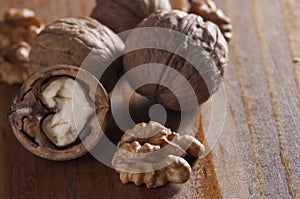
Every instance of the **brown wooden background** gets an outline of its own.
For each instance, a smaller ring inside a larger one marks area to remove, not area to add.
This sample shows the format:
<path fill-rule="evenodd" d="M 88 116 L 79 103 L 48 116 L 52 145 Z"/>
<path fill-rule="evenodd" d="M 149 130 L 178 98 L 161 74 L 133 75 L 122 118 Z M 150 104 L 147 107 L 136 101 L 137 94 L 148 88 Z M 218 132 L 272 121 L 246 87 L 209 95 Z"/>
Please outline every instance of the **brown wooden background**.
<path fill-rule="evenodd" d="M 230 44 L 231 52 L 231 60 L 226 72 L 225 81 L 227 100 L 227 115 L 224 128 L 221 137 L 211 153 L 203 159 L 197 161 L 193 168 L 193 176 L 188 182 L 182 185 L 169 184 L 165 187 L 154 190 L 147 190 L 144 186 L 136 188 L 133 184 L 121 185 L 118 179 L 118 175 L 111 169 L 102 165 L 89 154 L 74 161 L 58 163 L 44 160 L 34 156 L 28 152 L 18 143 L 11 130 L 6 118 L 6 113 L 10 102 L 19 86 L 10 87 L 4 84 L 0 84 L 0 171 L 0 198 L 131 198 L 252 198 L 300 198 L 300 113 L 299 102 L 300 78 L 300 0 L 217 0 L 218 5 L 224 9 L 232 19 L 234 26 L 234 38 Z M 94 5 L 94 0 L 0 0 L 0 12 L 9 7 L 26 7 L 32 9 L 48 23 L 55 19 L 65 16 L 89 15 L 91 9 Z M 202 114 L 204 130 L 208 120 L 206 114 Z M 204 104 L 201 112 L 206 113 L 209 105 Z M 199 138 L 203 132 L 199 128 Z"/>

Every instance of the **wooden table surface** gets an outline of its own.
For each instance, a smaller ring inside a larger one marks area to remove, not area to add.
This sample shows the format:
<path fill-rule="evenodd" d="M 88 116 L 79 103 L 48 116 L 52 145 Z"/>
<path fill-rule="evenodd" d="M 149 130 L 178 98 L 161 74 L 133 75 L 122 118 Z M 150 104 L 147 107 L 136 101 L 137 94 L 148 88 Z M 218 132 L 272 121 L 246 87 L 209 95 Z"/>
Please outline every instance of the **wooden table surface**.
<path fill-rule="evenodd" d="M 9 104 L 19 87 L 0 84 L 0 191 L 1 198 L 126 198 L 237 198 L 269 198 L 273 199 L 290 198 L 296 199 L 300 197 L 300 108 L 299 104 L 300 80 L 300 4 L 299 0 L 217 0 L 218 5 L 232 18 L 234 29 L 234 37 L 230 45 L 231 54 L 230 63 L 226 70 L 225 79 L 227 111 L 224 127 L 220 138 L 209 154 L 194 164 L 192 178 L 186 183 L 182 185 L 169 184 L 164 187 L 149 191 L 145 186 L 137 187 L 132 184 L 123 185 L 119 182 L 118 175 L 110 168 L 103 165 L 90 155 L 86 155 L 76 160 L 67 162 L 52 162 L 36 157 L 27 151 L 18 143 L 11 130 L 6 117 Z M 60 17 L 67 16 L 88 15 L 94 5 L 94 0 L 0 0 L 0 15 L 7 7 L 26 7 L 32 9 L 48 23 Z M 205 103 L 201 108 L 203 126 L 199 127 L 198 138 L 203 138 L 207 128 L 209 103 Z"/>

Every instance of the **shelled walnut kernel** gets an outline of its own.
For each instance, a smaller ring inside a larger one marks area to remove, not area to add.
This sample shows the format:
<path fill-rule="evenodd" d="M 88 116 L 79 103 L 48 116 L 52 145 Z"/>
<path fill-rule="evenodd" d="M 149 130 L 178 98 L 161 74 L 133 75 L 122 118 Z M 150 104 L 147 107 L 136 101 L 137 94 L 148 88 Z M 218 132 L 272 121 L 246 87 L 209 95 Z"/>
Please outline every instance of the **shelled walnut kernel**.
<path fill-rule="evenodd" d="M 11 8 L 5 12 L 4 16 L 4 20 L 0 22 L 0 81 L 5 82 L 10 85 L 15 84 L 21 84 L 27 79 L 28 75 L 28 68 L 29 56 L 31 49 L 30 45 L 32 41 L 36 36 L 44 27 L 44 25 L 42 21 L 36 17 L 34 12 L 28 9 L 21 9 Z"/>
<path fill-rule="evenodd" d="M 148 188 L 154 188 L 162 186 L 168 182 L 179 183 L 184 183 L 190 178 L 191 172 L 191 167 L 183 157 L 187 155 L 197 158 L 205 151 L 204 146 L 194 137 L 187 135 L 181 136 L 167 128 L 156 122 L 150 121 L 151 122 L 137 124 L 134 128 L 126 131 L 118 144 L 118 149 L 113 158 L 112 164 L 118 173 L 120 173 L 120 179 L 123 184 L 134 182 L 137 186 L 145 183 Z M 158 170 L 156 167 L 158 164 Z"/>

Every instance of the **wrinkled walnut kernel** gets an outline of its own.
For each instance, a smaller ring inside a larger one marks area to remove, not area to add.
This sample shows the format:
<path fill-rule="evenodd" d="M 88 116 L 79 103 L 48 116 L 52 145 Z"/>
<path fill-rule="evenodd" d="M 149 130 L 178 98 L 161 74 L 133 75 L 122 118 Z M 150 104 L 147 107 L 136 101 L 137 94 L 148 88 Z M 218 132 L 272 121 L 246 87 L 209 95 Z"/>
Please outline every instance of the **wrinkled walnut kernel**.
<path fill-rule="evenodd" d="M 190 4 L 190 0 L 170 0 L 170 2 L 172 6 L 173 9 L 176 9 L 188 12 L 189 11 L 191 6 Z"/>
<path fill-rule="evenodd" d="M 36 37 L 37 33 L 38 35 L 44 27 L 44 23 L 39 19 L 36 17 L 34 12 L 28 9 L 22 9 L 10 8 L 4 15 L 4 20 L 0 25 L 5 30 L 0 32 L 0 35 L 2 32 L 2 36 L 4 36 L 8 38 L 10 44 L 12 44 L 24 41 L 30 43 L 31 45 L 32 40 Z"/>
<path fill-rule="evenodd" d="M 115 153 L 112 162 L 112 164 L 117 172 L 120 173 L 120 179 L 123 184 L 134 182 L 137 186 L 145 183 L 148 188 L 154 188 L 165 185 L 167 182 L 180 183 L 184 183 L 190 178 L 191 172 L 191 167 L 183 158 L 186 154 L 191 156 L 197 158 L 205 151 L 204 146 L 194 137 L 187 135 L 182 136 L 159 124 L 159 123 L 150 121 L 149 123 L 142 123 L 138 124 L 132 129 L 127 130 L 118 144 L 118 149 Z M 157 165 L 159 169 L 155 169 Z"/>
<path fill-rule="evenodd" d="M 15 84 L 20 84 L 24 82 L 28 77 L 28 66 L 29 54 L 31 49 L 30 45 L 25 42 L 20 42 L 22 43 L 15 44 L 3 49 L 2 53 L 2 57 L 0 59 L 0 81 L 5 82 L 10 85 Z"/>
<path fill-rule="evenodd" d="M 39 32 L 43 29 L 44 25 L 41 20 L 37 19 L 33 11 L 26 9 L 20 9 L 12 8 L 5 12 L 4 16 L 4 20 L 0 22 L 0 81 L 5 82 L 9 84 L 19 84 L 23 83 L 28 76 L 28 68 L 29 56 L 31 49 L 30 44 Z"/>
<path fill-rule="evenodd" d="M 93 110 L 91 106 L 86 98 L 84 91 L 78 83 L 72 79 L 68 78 L 59 78 L 51 83 L 42 93 L 42 98 L 44 102 L 48 107 L 48 108 L 55 109 L 57 112 L 53 115 L 49 115 L 44 121 L 44 130 L 48 138 L 56 145 L 60 147 L 68 145 L 72 143 L 77 139 L 79 134 L 82 130 L 93 112 Z M 74 119 L 73 114 L 74 108 L 76 108 L 76 112 L 81 116 L 80 118 L 76 117 Z"/>

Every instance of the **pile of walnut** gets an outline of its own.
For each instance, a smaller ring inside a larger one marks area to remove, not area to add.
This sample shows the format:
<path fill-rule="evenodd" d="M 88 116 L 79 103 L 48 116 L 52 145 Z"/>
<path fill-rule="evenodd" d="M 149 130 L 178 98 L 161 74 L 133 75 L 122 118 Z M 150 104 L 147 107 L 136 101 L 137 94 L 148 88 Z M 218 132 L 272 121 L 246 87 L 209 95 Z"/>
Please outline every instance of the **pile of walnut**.
<path fill-rule="evenodd" d="M 30 45 L 38 33 L 43 29 L 44 25 L 42 21 L 36 17 L 34 12 L 30 10 L 26 9 L 20 9 L 10 8 L 4 15 L 4 20 L 0 22 L 0 80 L 9 84 L 18 84 L 23 83 L 28 76 L 28 70 L 27 72 L 30 51 L 31 47 Z"/>
<path fill-rule="evenodd" d="M 151 71 L 154 76 L 160 77 L 160 82 L 143 86 L 136 91 L 157 103 L 175 111 L 184 110 L 176 96 L 186 104 L 191 104 L 190 110 L 196 108 L 189 101 L 192 93 L 196 94 L 199 104 L 207 100 L 219 87 L 225 67 L 228 63 L 228 42 L 232 36 L 232 27 L 230 19 L 210 0 L 96 0 L 97 4 L 89 17 L 70 17 L 56 20 L 44 28 L 42 21 L 38 19 L 33 11 L 26 9 L 9 9 L 0 23 L 0 80 L 9 84 L 24 83 L 12 103 L 8 115 L 14 134 L 22 145 L 34 154 L 50 160 L 63 161 L 77 158 L 88 152 L 102 136 L 99 125 L 104 131 L 108 122 L 110 104 L 108 92 L 112 90 L 122 74 L 144 64 L 153 63 L 165 65 L 179 72 L 189 84 L 188 90 L 179 82 L 178 89 L 181 95 L 177 96 L 165 87 L 162 81 L 170 78 L 165 70 L 155 74 L 153 67 L 131 77 L 134 83 L 144 82 L 143 72 L 148 76 Z M 160 187 L 168 182 L 185 183 L 191 177 L 191 165 L 183 158 L 187 155 L 197 158 L 204 153 L 204 146 L 194 137 L 187 135 L 180 135 L 155 122 L 137 124 L 133 129 L 127 130 L 118 144 L 118 149 L 113 158 L 112 164 L 119 173 L 122 183 L 134 182 L 137 186 L 145 183 L 148 188 Z M 148 48 L 130 51 L 136 45 L 145 42 L 162 43 L 154 31 L 147 35 L 147 27 L 177 32 L 184 36 L 186 42 L 181 42 L 168 35 L 163 35 L 163 38 L 168 38 L 177 48 L 183 45 L 184 54 L 194 54 L 197 58 L 197 64 L 193 64 L 174 53 L 154 48 Z M 121 37 L 116 33 L 140 27 L 138 35 L 131 33 Z M 75 105 L 77 117 L 73 117 L 73 105 Z M 200 75 L 205 74 L 206 79 Z"/>
<path fill-rule="evenodd" d="M 191 168 L 188 162 L 183 157 L 187 155 L 196 158 L 202 155 L 205 149 L 203 145 L 194 137 L 187 135 L 181 136 L 167 128 L 156 122 L 151 121 L 148 123 L 142 123 L 138 124 L 132 129 L 127 130 L 118 144 L 118 149 L 113 158 L 112 164 L 118 173 L 120 173 L 120 179 L 123 184 L 134 182 L 137 186 L 145 183 L 148 188 L 154 188 L 162 186 L 168 182 L 179 183 L 184 183 L 191 177 Z"/>

